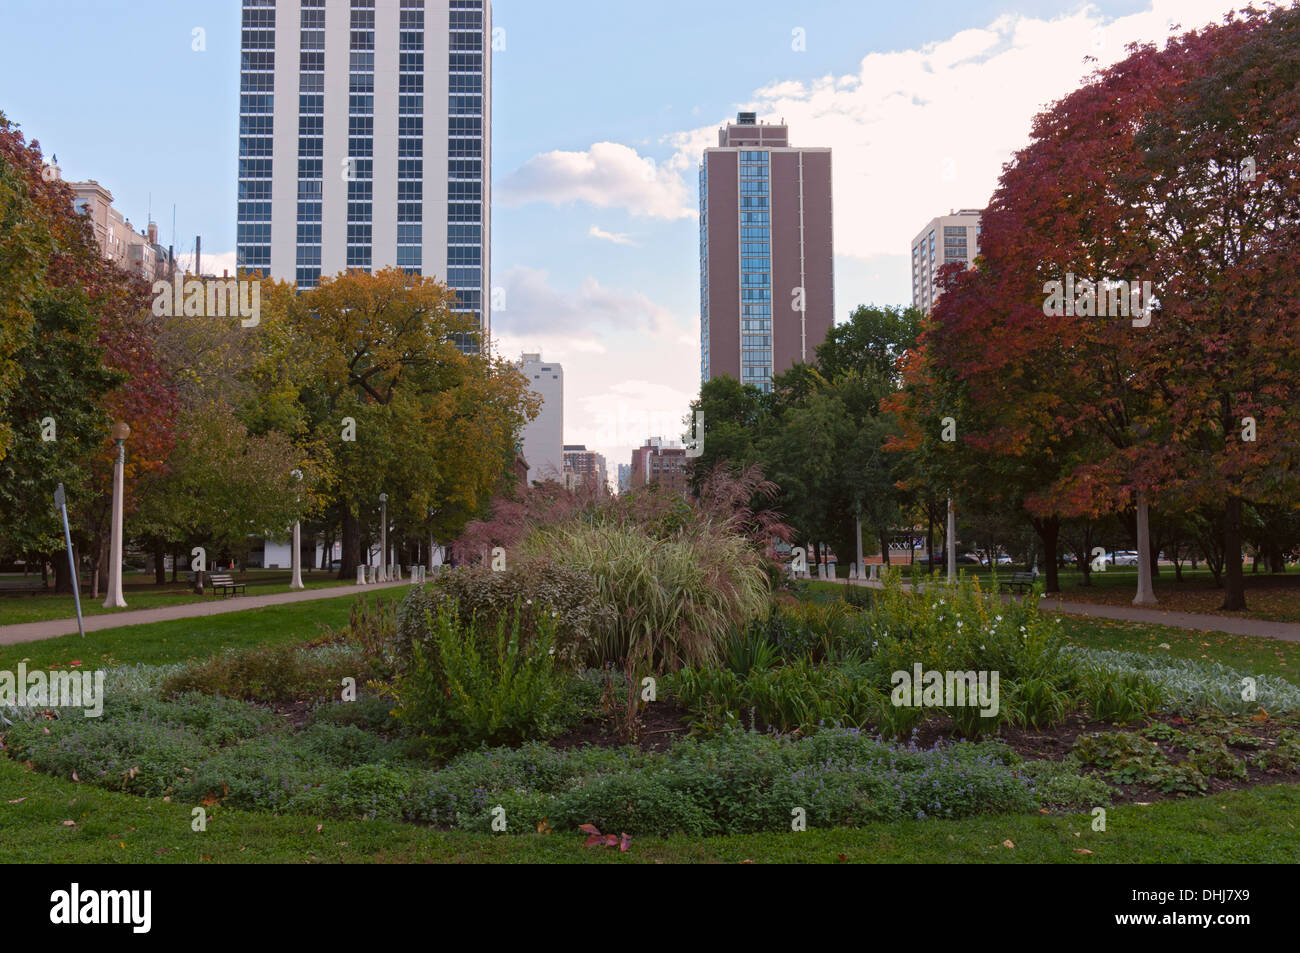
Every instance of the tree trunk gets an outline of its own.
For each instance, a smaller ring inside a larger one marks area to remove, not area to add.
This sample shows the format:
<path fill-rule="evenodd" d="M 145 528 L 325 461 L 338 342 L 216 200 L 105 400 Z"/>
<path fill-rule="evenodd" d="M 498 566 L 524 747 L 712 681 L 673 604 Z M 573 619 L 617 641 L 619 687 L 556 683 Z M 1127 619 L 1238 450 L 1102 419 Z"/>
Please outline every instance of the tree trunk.
<path fill-rule="evenodd" d="M 1045 555 L 1044 559 L 1046 572 L 1046 593 L 1056 594 L 1060 592 L 1058 562 L 1057 556 L 1060 526 L 1060 519 L 1054 516 L 1044 519 L 1033 519 L 1033 525 L 1042 543 Z"/>
<path fill-rule="evenodd" d="M 1226 580 L 1225 599 L 1221 609 L 1230 611 L 1243 610 L 1247 608 L 1244 592 L 1244 578 L 1242 568 L 1242 514 L 1243 506 L 1241 498 L 1237 496 L 1230 496 L 1227 501 L 1224 530 L 1224 559 L 1226 566 Z"/>
<path fill-rule="evenodd" d="M 1149 502 L 1145 493 L 1139 491 L 1137 495 L 1136 508 L 1136 533 L 1138 545 L 1138 585 L 1133 604 L 1141 606 L 1153 606 L 1159 604 L 1154 592 L 1152 577 L 1152 550 L 1149 527 Z"/>
<path fill-rule="evenodd" d="M 933 512 L 927 505 L 927 518 L 928 522 L 927 527 L 927 574 L 934 574 L 934 519 Z"/>
<path fill-rule="evenodd" d="M 165 560 L 166 556 L 164 540 L 160 537 L 154 539 L 153 553 L 155 561 L 155 584 L 161 586 L 166 584 L 166 577 Z"/>
<path fill-rule="evenodd" d="M 342 523 L 342 544 L 341 567 L 338 579 L 346 579 L 355 576 L 357 566 L 361 565 L 361 543 L 359 522 L 346 502 L 343 506 Z"/>
<path fill-rule="evenodd" d="M 881 545 L 882 563 L 885 567 L 891 565 L 888 531 L 883 530 L 879 532 L 879 540 Z"/>
<path fill-rule="evenodd" d="M 56 555 L 52 558 L 55 577 L 54 593 L 72 594 L 74 582 L 65 552 L 62 556 Z"/>

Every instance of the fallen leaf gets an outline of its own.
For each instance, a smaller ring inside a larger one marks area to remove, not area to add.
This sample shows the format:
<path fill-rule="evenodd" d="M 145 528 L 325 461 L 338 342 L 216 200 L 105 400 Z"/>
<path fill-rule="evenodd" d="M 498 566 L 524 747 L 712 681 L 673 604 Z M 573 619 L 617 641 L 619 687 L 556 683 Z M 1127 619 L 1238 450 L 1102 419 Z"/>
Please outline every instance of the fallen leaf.
<path fill-rule="evenodd" d="M 842 863 L 847 863 L 847 855 L 841 853 L 837 855 L 837 862 Z"/>
<path fill-rule="evenodd" d="M 625 852 L 629 849 L 631 841 L 631 837 L 625 833 L 621 833 L 620 838 L 620 852 Z"/>
<path fill-rule="evenodd" d="M 1073 836 L 1077 837 L 1081 837 L 1081 833 L 1079 832 L 1072 832 Z"/>
<path fill-rule="evenodd" d="M 76 826 L 76 822 L 72 820 L 66 820 L 62 822 L 62 826 Z"/>
<path fill-rule="evenodd" d="M 1138 806 L 1151 806 L 1152 802 L 1136 802 L 1134 803 Z"/>
<path fill-rule="evenodd" d="M 1074 852 L 1084 855 L 1089 855 L 1093 853 L 1091 850 L 1083 848 L 1075 848 Z"/>
<path fill-rule="evenodd" d="M 125 850 L 125 846 L 124 842 L 120 841 L 119 840 L 120 847 Z"/>
<path fill-rule="evenodd" d="M 27 799 L 26 797 L 22 797 L 14 800 L 9 800 L 8 803 L 12 804 L 21 803 Z"/>
<path fill-rule="evenodd" d="M 1014 849 L 1015 845 L 1013 841 L 1009 839 L 1002 841 L 1002 846 L 1010 849 Z"/>
<path fill-rule="evenodd" d="M 601 834 L 599 831 L 593 824 L 583 824 L 578 827 L 580 832 L 597 835 Z"/>
<path fill-rule="evenodd" d="M 75 769 L 73 769 L 71 777 L 74 782 L 79 782 L 79 778 Z"/>
<path fill-rule="evenodd" d="M 316 825 L 316 832 L 319 833 L 323 833 L 323 824 L 320 824 Z"/>

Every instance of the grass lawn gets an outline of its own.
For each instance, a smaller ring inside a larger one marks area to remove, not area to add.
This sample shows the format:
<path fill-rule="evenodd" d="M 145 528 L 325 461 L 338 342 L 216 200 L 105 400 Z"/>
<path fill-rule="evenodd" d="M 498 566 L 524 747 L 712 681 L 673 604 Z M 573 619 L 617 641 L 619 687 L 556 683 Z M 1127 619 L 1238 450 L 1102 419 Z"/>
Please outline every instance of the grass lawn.
<path fill-rule="evenodd" d="M 37 773 L 0 755 L 0 862 L 151 863 L 246 862 L 735 863 L 745 862 L 1094 863 L 1300 862 L 1300 786 L 1280 784 L 1233 791 L 1213 796 L 1115 807 L 1107 812 L 1107 832 L 1093 832 L 1089 815 L 1004 815 L 957 820 L 877 822 L 860 828 L 702 838 L 635 838 L 629 851 L 582 847 L 582 837 L 571 834 L 482 835 L 444 832 L 387 821 L 346 821 L 211 808 L 206 832 L 191 831 L 192 805 L 120 793 Z M 0 669 L 12 669 L 21 658 L 41 667 L 81 660 L 83 665 L 176 662 L 236 647 L 304 642 L 318 635 L 321 627 L 343 625 L 357 594 L 209 617 L 122 628 L 0 648 Z M 1065 638 L 1078 645 L 1211 658 L 1239 668 L 1289 677 L 1300 665 L 1300 645 L 1126 623 L 1064 617 Z M 396 591 L 371 598 L 398 598 Z M 833 597 L 829 584 L 819 594 Z"/>
<path fill-rule="evenodd" d="M 156 585 L 150 577 L 135 575 L 124 581 L 124 596 L 128 605 L 126 609 L 102 607 L 103 593 L 95 600 L 84 591 L 80 599 L 83 616 L 125 612 L 134 610 L 204 602 L 224 598 L 220 595 L 195 595 L 185 582 Z M 70 595 L 39 594 L 35 596 L 6 594 L 5 586 L 14 584 L 22 576 L 8 575 L 0 578 L 0 625 L 6 625 L 74 617 L 76 613 L 74 598 Z M 288 592 L 291 576 L 285 571 L 270 570 L 234 574 L 236 581 L 247 585 L 247 595 L 264 595 Z M 351 580 L 337 580 L 332 573 L 318 572 L 314 574 L 304 573 L 304 586 L 310 590 L 329 588 L 354 584 Z"/>
<path fill-rule="evenodd" d="M 121 627 L 87 633 L 84 639 L 76 634 L 0 647 L 0 670 L 12 670 L 19 660 L 27 659 L 29 667 L 63 665 L 79 659 L 85 667 L 134 663 L 165 664 L 218 653 L 226 649 L 304 642 L 319 636 L 321 626 L 339 626 L 347 622 L 350 608 L 358 595 L 350 590 L 346 595 L 217 615 Z M 400 588 L 366 597 L 399 599 L 405 592 Z"/>
<path fill-rule="evenodd" d="M 1248 609 L 1244 611 L 1225 612 L 1219 609 L 1223 599 L 1223 589 L 1216 587 L 1211 573 L 1203 568 L 1195 570 L 1184 567 L 1182 582 L 1176 580 L 1172 566 L 1160 566 L 1160 574 L 1152 580 L 1160 610 L 1221 615 L 1270 621 L 1300 623 L 1300 571 L 1293 565 L 1287 574 L 1252 573 L 1247 565 L 1245 572 L 1245 592 Z M 1137 584 L 1137 567 L 1108 567 L 1104 573 L 1091 573 L 1091 586 L 1083 587 L 1084 575 L 1075 568 L 1062 569 L 1059 573 L 1061 598 L 1067 601 L 1131 607 Z M 960 575 L 978 578 L 985 589 L 992 589 L 992 570 L 971 565 L 958 565 Z M 1000 567 L 998 577 L 1005 580 L 1021 567 Z M 902 569 L 906 578 L 911 569 L 904 563 Z M 936 576 L 942 578 L 945 570 L 941 567 Z"/>
<path fill-rule="evenodd" d="M 1300 643 L 1215 632 L 1202 632 L 1161 625 L 1092 618 L 1060 614 L 1061 628 L 1068 642 L 1085 647 L 1153 654 L 1165 652 L 1176 658 L 1216 661 L 1236 669 L 1284 677 L 1296 684 L 1300 684 Z M 832 600 L 844 597 L 845 583 L 806 581 L 810 598 L 816 601 Z M 1050 610 L 1052 600 L 1042 600 L 1043 611 Z"/>
<path fill-rule="evenodd" d="M 1107 812 L 1107 832 L 1093 832 L 1091 817 L 1038 815 L 873 823 L 860 828 L 702 838 L 634 838 L 629 852 L 583 846 L 581 834 L 480 835 L 442 832 L 391 822 L 336 821 L 212 808 L 206 832 L 191 831 L 192 805 L 140 798 L 38 774 L 15 762 L 0 759 L 0 862 L 89 863 L 305 862 L 678 863 L 800 862 L 805 863 L 1193 863 L 1200 862 L 1297 863 L 1300 859 L 1300 787 L 1276 785 L 1181 801 L 1113 808 Z"/>

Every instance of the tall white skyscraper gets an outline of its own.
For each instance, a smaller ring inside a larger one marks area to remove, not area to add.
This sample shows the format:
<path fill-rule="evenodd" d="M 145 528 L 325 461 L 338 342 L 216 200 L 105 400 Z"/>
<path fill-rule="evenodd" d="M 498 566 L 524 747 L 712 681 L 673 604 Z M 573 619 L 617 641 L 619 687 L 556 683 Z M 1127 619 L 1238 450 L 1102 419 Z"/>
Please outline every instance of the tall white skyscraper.
<path fill-rule="evenodd" d="M 564 463 L 563 446 L 563 393 L 564 385 L 563 370 L 560 364 L 543 362 L 539 353 L 523 353 L 519 368 L 532 391 L 542 397 L 542 404 L 537 417 L 525 425 L 521 437 L 523 455 L 529 466 L 527 480 L 530 485 L 535 481 L 549 479 L 562 480 Z"/>
<path fill-rule="evenodd" d="M 477 315 L 485 337 L 490 331 L 491 8 L 489 0 L 242 0 L 240 127 L 237 236 L 237 265 L 309 289 L 321 279 L 347 269 L 377 270 L 392 265 L 442 280 L 457 292 L 457 310 Z"/>

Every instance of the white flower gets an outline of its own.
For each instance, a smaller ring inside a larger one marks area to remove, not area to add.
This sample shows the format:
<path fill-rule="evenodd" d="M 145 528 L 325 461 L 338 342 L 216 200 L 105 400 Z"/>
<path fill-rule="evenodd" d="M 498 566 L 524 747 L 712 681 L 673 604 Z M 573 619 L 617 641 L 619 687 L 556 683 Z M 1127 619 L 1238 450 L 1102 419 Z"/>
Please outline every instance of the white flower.
<path fill-rule="evenodd" d="M 997 615 L 996 617 L 996 621 L 1000 622 L 1002 621 L 1002 617 L 1001 615 Z"/>

